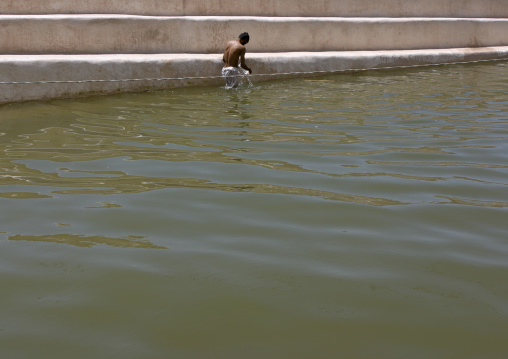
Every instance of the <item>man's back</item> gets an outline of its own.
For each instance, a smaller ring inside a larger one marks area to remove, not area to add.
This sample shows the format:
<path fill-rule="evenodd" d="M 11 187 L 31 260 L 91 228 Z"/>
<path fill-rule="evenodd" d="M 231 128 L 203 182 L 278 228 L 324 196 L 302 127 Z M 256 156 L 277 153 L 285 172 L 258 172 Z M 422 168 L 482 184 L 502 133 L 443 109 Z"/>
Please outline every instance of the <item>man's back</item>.
<path fill-rule="evenodd" d="M 240 58 L 245 54 L 245 48 L 238 40 L 232 40 L 227 43 L 223 58 L 224 63 L 225 63 L 224 67 L 238 67 Z"/>

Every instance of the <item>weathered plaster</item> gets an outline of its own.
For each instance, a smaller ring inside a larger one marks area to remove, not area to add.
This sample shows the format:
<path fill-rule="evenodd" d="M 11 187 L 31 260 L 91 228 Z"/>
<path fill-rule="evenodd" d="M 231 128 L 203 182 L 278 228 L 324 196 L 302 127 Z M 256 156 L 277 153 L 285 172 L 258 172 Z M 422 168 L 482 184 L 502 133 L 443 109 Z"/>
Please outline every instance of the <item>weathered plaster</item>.
<path fill-rule="evenodd" d="M 216 16 L 196 17 L 154 17 L 123 15 L 32 15 L 16 16 L 2 15 L 0 19 L 0 54 L 47 54 L 51 53 L 84 54 L 127 53 L 221 53 L 227 39 L 236 38 L 242 31 L 248 31 L 252 37 L 248 47 L 250 52 L 344 51 L 423 49 L 438 48 L 501 46 L 508 45 L 508 19 L 422 18 L 330 18 L 298 17 L 282 18 L 245 16 L 241 17 L 220 17 Z"/>
<path fill-rule="evenodd" d="M 330 71 L 471 61 L 508 58 L 508 0 L 226 0 L 1 0 L 0 5 L 0 83 L 0 103 L 149 90 L 198 85 L 220 85 L 221 54 L 226 41 L 247 30 L 251 36 L 247 56 L 249 65 L 255 70 L 254 82 L 279 77 L 267 75 L 291 72 Z M 167 78 L 206 77 L 201 79 L 151 80 L 120 82 L 109 80 Z M 27 81 L 65 81 L 58 83 L 12 84 Z M 104 80 L 95 82 L 73 82 L 84 80 Z"/>
<path fill-rule="evenodd" d="M 223 85 L 223 79 L 219 77 L 222 64 L 220 55 L 216 54 L 189 55 L 185 54 L 157 54 L 153 55 L 131 54 L 129 55 L 52 55 L 22 56 L 10 55 L 0 56 L 0 67 L 1 81 L 46 81 L 143 79 L 177 77 L 211 77 L 204 79 L 174 80 L 156 81 L 98 82 L 43 84 L 0 84 L 0 103 L 42 99 L 51 99 L 123 92 L 132 92 L 190 86 Z M 263 75 L 297 72 L 327 71 L 331 72 L 360 70 L 368 68 L 377 69 L 393 67 L 458 62 L 466 62 L 504 58 L 508 59 L 508 45 L 507 47 L 464 49 L 332 52 L 264 53 L 247 54 L 247 63 L 253 68 L 255 76 L 250 77 L 253 83 L 276 78 L 301 77 L 302 74 L 271 76 L 258 76 Z"/>
<path fill-rule="evenodd" d="M 252 16 L 300 16 L 323 17 L 404 17 L 408 16 L 427 17 L 508 17 L 508 8 L 506 0 L 79 0 L 1 0 L 0 5 L 0 14 L 53 14 L 58 13 L 77 14 L 81 13 L 98 14 L 117 14 L 199 16 L 217 15 L 226 16 L 235 16 L 248 14 Z"/>

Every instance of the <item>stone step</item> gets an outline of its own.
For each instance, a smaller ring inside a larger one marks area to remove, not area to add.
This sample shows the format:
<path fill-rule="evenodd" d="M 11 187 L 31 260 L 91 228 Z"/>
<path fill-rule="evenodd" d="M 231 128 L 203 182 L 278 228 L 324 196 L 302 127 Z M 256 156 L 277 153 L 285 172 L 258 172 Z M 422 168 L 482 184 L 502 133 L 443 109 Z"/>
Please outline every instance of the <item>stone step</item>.
<path fill-rule="evenodd" d="M 238 37 L 239 32 L 248 31 L 252 40 L 247 46 L 248 52 L 342 51 L 422 49 L 499 46 L 508 45 L 508 19 L 465 18 L 389 18 L 285 17 L 260 17 L 244 16 L 232 17 L 210 16 L 203 17 L 187 16 L 183 17 L 115 15 L 0 15 L 0 54 L 81 54 L 134 53 L 222 53 L 226 40 Z"/>
<path fill-rule="evenodd" d="M 207 16 L 211 15 L 230 16 L 238 16 L 247 14 L 253 16 L 300 16 L 323 17 L 475 17 L 508 17 L 508 8 L 506 0 L 421 0 L 415 1 L 399 0 L 249 0 L 109 0 L 1 0 L 0 5 L 0 14 L 106 14 L 124 14 L 178 16 Z"/>
<path fill-rule="evenodd" d="M 153 90 L 158 90 L 186 86 L 224 86 L 224 81 L 220 75 L 222 63 L 220 54 L 115 54 L 111 55 L 0 55 L 0 103 L 50 99 Z M 490 60 L 508 59 L 508 46 L 491 48 L 377 51 L 333 52 L 265 53 L 247 54 L 247 64 L 255 71 L 250 77 L 253 83 L 271 79 L 321 75 L 325 73 L 337 73 L 368 69 L 381 69 L 386 68 Z"/>

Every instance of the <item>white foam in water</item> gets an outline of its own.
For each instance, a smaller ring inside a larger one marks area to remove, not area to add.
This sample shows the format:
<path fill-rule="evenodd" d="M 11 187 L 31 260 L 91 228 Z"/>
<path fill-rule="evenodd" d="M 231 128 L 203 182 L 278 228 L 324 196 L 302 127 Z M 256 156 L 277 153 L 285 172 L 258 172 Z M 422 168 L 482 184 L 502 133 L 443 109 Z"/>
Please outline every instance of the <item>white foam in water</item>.
<path fill-rule="evenodd" d="M 249 71 L 246 70 L 240 67 L 238 67 L 243 74 L 240 78 L 239 85 L 243 84 L 243 80 L 246 79 L 247 79 L 248 83 L 249 83 L 249 87 L 252 87 L 253 85 L 251 81 L 250 80 L 249 75 Z"/>
<path fill-rule="evenodd" d="M 248 79 L 247 80 L 249 84 L 249 87 L 253 87 L 253 85 L 249 77 L 249 72 L 241 67 L 239 66 L 237 67 L 238 71 L 239 72 L 233 75 L 225 74 L 223 71 L 223 74 L 226 79 L 226 84 L 225 88 L 227 89 L 236 88 L 242 85 L 243 85 L 244 79 Z M 228 82 L 233 78 L 230 76 L 237 76 L 238 80 L 238 82 L 234 85 L 232 85 Z M 228 79 L 229 76 L 229 81 Z"/>

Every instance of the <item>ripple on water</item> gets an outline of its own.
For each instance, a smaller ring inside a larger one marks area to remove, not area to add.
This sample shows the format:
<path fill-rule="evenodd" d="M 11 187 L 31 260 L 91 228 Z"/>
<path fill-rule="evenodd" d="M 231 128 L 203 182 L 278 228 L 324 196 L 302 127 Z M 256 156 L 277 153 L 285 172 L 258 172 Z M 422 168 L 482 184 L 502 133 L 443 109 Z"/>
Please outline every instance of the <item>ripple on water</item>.
<path fill-rule="evenodd" d="M 508 307 L 507 274 L 508 145 L 506 88 L 508 67 L 505 61 L 481 64 L 442 66 L 269 82 L 233 91 L 214 88 L 191 88 L 159 92 L 11 105 L 0 107 L 2 125 L 0 171 L 2 214 L 0 238 L 0 284 L 6 295 L 0 296 L 0 353 L 2 357 L 89 357 L 274 358 L 344 357 L 359 358 L 500 358 L 505 356 Z"/>

